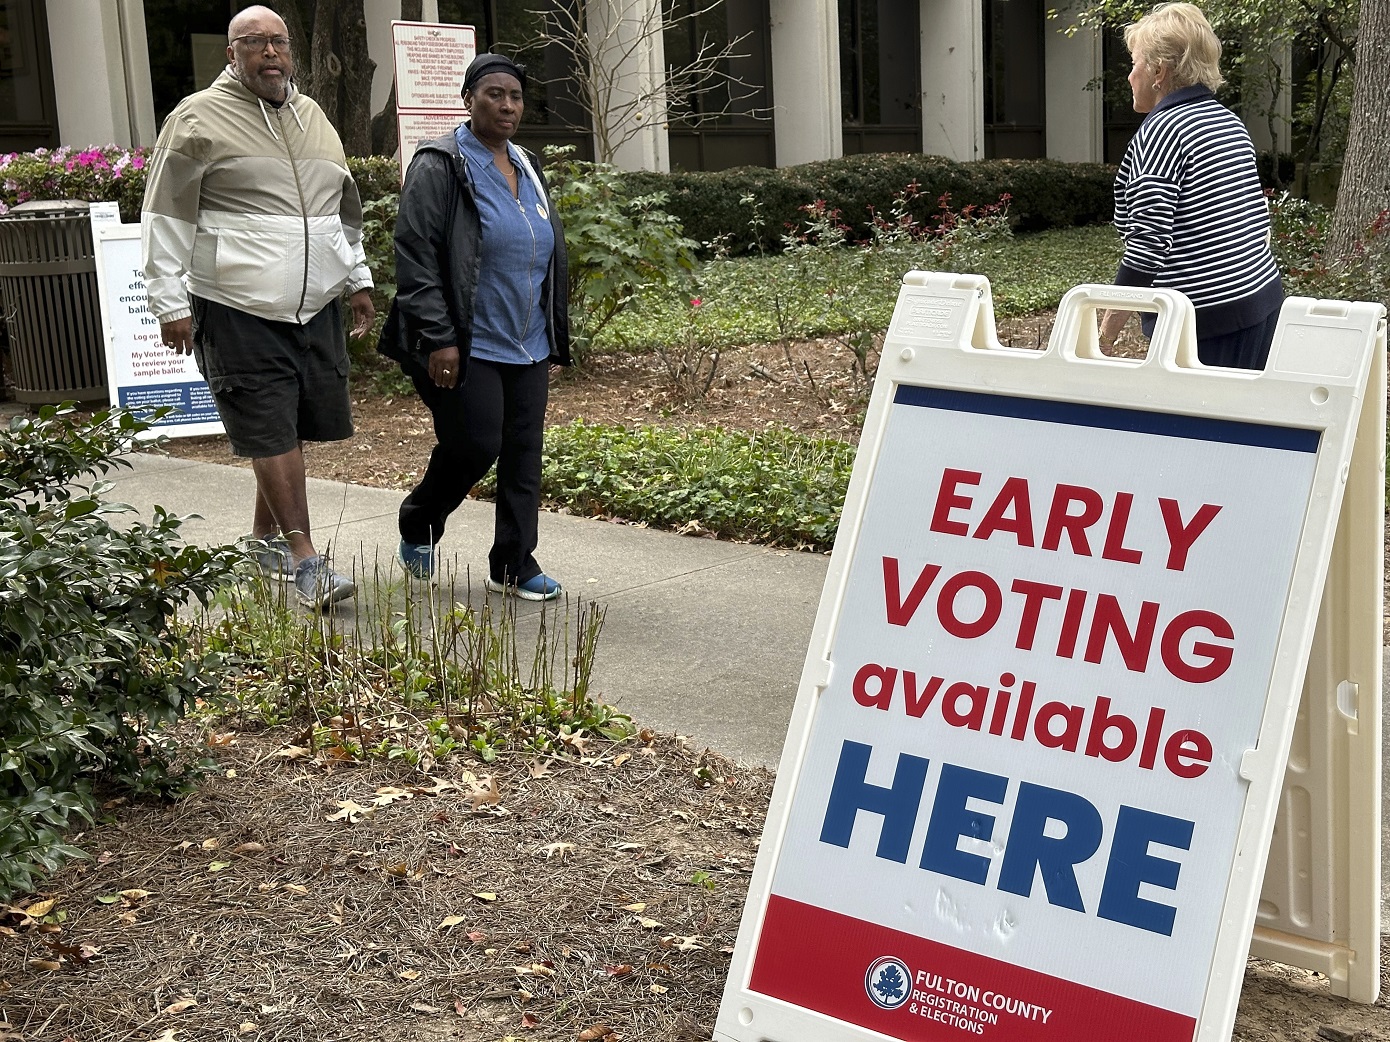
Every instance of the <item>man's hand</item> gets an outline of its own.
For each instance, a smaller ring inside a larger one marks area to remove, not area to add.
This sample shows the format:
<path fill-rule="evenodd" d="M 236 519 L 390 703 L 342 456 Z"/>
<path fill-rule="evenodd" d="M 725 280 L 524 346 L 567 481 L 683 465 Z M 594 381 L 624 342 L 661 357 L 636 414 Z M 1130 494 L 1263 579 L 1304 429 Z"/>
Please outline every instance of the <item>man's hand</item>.
<path fill-rule="evenodd" d="M 164 345 L 178 354 L 191 354 L 193 349 L 192 340 L 192 320 L 190 316 L 161 324 L 161 338 Z"/>
<path fill-rule="evenodd" d="M 437 386 L 447 389 L 455 387 L 459 377 L 459 352 L 456 345 L 436 350 L 430 353 L 428 361 L 428 375 Z"/>
<path fill-rule="evenodd" d="M 353 318 L 353 324 L 351 332 L 352 337 L 362 337 L 370 330 L 373 324 L 375 315 L 374 307 L 369 289 L 362 289 L 352 294 L 348 299 Z"/>

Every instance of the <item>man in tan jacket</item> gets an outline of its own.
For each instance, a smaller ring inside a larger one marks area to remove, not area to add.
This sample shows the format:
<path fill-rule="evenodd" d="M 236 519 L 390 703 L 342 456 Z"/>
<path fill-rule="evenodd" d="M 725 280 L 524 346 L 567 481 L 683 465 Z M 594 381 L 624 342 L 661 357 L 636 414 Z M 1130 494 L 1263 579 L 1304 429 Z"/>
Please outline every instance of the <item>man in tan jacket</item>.
<path fill-rule="evenodd" d="M 295 92 L 288 31 L 282 19 L 266 7 L 250 7 L 238 13 L 229 25 L 228 66 L 211 87 L 185 98 L 163 125 L 151 161 L 142 217 L 143 262 L 151 310 L 160 321 L 163 343 L 175 352 L 192 353 L 209 386 L 235 454 L 251 458 L 257 483 L 250 542 L 266 574 L 293 580 L 301 602 L 322 609 L 355 593 L 353 581 L 333 570 L 311 541 L 302 442 L 346 439 L 352 431 L 340 297 L 347 291 L 355 336 L 367 332 L 374 318 L 361 235 L 361 205 L 338 135 L 315 102 Z"/>

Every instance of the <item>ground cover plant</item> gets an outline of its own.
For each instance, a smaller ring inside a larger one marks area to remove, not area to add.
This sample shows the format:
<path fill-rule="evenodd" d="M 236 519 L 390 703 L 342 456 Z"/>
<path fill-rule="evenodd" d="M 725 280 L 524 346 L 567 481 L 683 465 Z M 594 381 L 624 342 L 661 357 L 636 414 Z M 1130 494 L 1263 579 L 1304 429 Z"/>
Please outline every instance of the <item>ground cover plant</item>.
<path fill-rule="evenodd" d="M 36 417 L 16 416 L 0 434 L 0 898 L 32 886 L 36 878 L 78 854 L 67 834 L 97 811 L 99 785 L 138 792 L 176 792 L 191 782 L 193 771 L 166 729 L 198 701 L 214 695 L 224 666 L 219 655 L 192 647 L 175 617 L 180 608 L 209 602 L 243 558 L 230 548 L 186 546 L 180 538 L 181 519 L 159 510 L 151 520 L 119 525 L 125 506 L 109 501 L 110 482 L 100 478 L 122 462 L 148 424 L 118 410 L 80 419 L 71 407 L 44 407 Z"/>

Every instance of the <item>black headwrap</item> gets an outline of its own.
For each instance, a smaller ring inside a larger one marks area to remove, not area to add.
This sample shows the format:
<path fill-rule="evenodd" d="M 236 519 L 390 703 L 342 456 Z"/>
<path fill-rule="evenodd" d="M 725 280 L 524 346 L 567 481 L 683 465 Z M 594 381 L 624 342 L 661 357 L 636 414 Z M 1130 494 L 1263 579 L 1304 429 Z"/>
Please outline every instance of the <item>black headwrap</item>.
<path fill-rule="evenodd" d="M 495 72 L 505 72 L 517 78 L 524 90 L 528 84 L 525 66 L 520 65 L 501 55 L 488 53 L 477 55 L 467 68 L 461 90 L 461 94 L 471 90 L 482 77 Z"/>

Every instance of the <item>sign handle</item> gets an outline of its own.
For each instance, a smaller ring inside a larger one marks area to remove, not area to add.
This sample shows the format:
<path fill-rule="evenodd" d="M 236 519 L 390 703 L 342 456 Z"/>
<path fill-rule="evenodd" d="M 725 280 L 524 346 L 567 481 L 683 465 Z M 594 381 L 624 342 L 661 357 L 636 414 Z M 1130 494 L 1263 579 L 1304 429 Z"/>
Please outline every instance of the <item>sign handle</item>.
<path fill-rule="evenodd" d="M 1189 299 L 1178 291 L 1165 289 L 1084 284 L 1071 289 L 1062 299 L 1048 347 L 1049 352 L 1055 351 L 1064 359 L 1100 359 L 1173 369 L 1199 368 L 1195 331 L 1195 311 Z M 1144 359 L 1132 360 L 1105 355 L 1100 349 L 1096 311 L 1110 309 L 1156 313 L 1157 319 L 1148 354 Z"/>

